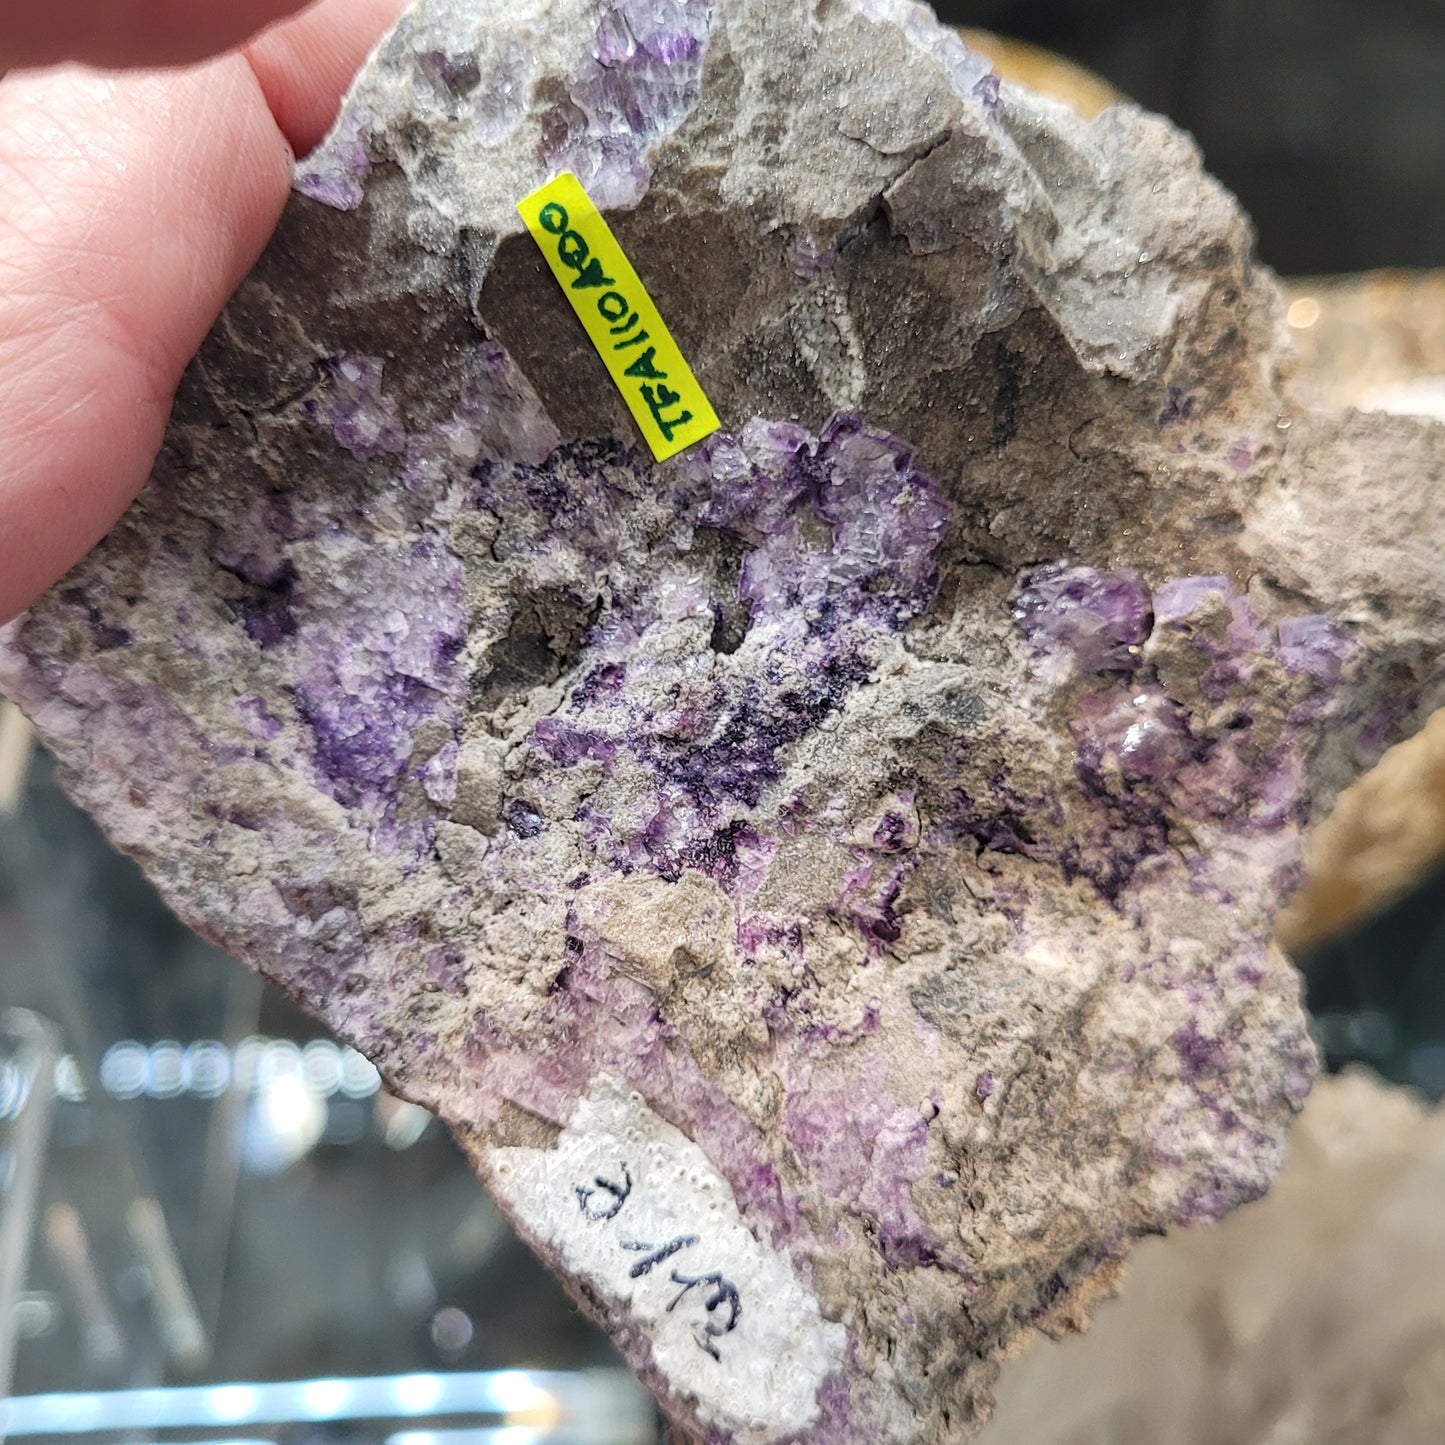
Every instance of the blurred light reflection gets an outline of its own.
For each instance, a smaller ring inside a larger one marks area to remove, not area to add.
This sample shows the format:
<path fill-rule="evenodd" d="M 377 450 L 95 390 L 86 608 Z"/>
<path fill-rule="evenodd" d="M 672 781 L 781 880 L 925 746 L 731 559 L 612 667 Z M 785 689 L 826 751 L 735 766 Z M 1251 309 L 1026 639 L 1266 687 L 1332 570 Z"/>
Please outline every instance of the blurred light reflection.
<path fill-rule="evenodd" d="M 599 1445 L 647 1445 L 655 1436 L 655 1419 L 650 1400 L 631 1376 L 620 1370 L 565 1372 L 511 1370 L 420 1374 L 18 1396 L 0 1401 L 0 1432 L 8 1439 L 30 1436 L 73 1437 L 92 1433 L 189 1429 L 345 1420 L 384 1420 L 445 1416 L 462 1422 L 468 1417 L 493 1417 L 484 1429 L 401 1432 L 415 1436 L 434 1433 L 448 1445 L 459 1445 L 462 1434 L 485 1440 L 491 1445 L 513 1445 L 550 1439 L 555 1427 L 569 1440 Z"/>

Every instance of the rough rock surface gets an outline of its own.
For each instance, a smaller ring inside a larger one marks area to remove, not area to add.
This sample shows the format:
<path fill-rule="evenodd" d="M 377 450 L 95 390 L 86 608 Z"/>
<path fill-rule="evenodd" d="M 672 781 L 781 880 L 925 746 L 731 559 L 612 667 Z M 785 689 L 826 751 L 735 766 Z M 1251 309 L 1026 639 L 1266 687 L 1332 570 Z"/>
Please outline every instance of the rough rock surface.
<path fill-rule="evenodd" d="M 75 793 L 196 927 L 267 973 L 455 1127 L 510 1217 L 609 1330 L 687 1436 L 719 1442 L 959 1440 L 986 1413 L 999 1358 L 1036 1328 L 1064 1329 L 1108 1290 L 1132 1238 L 1219 1215 L 1266 1189 L 1315 1067 L 1292 972 L 1269 937 L 1311 813 L 1437 698 L 1443 599 L 1437 503 L 1445 432 L 1398 418 L 1295 414 L 1281 397 L 1277 287 L 1252 261 L 1249 226 L 1178 132 L 1126 105 L 1088 121 L 1004 85 L 923 10 L 896 1 L 424 0 L 376 55 L 324 149 L 304 165 L 282 230 L 190 369 L 153 482 L 103 547 L 4 636 L 2 683 L 35 720 Z M 666 464 L 653 465 L 513 205 L 564 165 L 589 185 L 714 403 L 724 431 Z"/>
<path fill-rule="evenodd" d="M 1348 788 L 1310 841 L 1306 875 L 1278 921 L 1277 935 L 1281 943 L 1297 956 L 1394 902 L 1445 860 L 1445 712 L 1437 711 L 1418 733 L 1388 750 L 1376 766 Z"/>
<path fill-rule="evenodd" d="M 1376 766 L 1350 786 L 1310 840 L 1304 881 L 1279 919 L 1276 937 L 1296 955 L 1387 906 L 1445 858 L 1445 714 L 1437 713 L 1418 733 L 1390 749 Z M 1438 272 L 1379 272 L 1356 276 L 1300 280 L 1289 286 L 1287 315 L 1296 346 L 1291 386 L 1297 395 L 1318 406 L 1353 407 L 1445 420 L 1445 276 Z"/>
<path fill-rule="evenodd" d="M 1123 1297 L 1102 1307 L 1087 1337 L 1043 1344 L 1002 1369 L 997 1414 L 981 1434 L 978 1445 L 1109 1445 L 1122 1440 L 1161 1445 L 1210 1445 L 1219 1441 L 1295 1441 L 1318 1445 L 1435 1445 L 1445 1437 L 1445 1321 L 1438 1296 L 1445 1267 L 1445 1110 L 1354 1070 L 1320 1082 L 1291 1135 L 1288 1159 L 1268 1198 L 1213 1229 L 1145 1242 L 1131 1258 Z"/>

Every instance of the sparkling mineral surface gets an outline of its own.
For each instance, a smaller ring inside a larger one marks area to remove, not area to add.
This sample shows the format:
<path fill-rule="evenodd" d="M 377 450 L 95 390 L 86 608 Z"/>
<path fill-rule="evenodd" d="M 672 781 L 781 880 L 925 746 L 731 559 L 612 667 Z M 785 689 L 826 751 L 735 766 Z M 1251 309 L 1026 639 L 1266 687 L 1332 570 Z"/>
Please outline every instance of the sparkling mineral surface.
<path fill-rule="evenodd" d="M 988 1410 L 998 1359 L 1037 1329 L 1065 1329 L 1112 1287 L 1131 1239 L 1222 1215 L 1267 1188 L 1315 1067 L 1293 972 L 1269 938 L 1310 818 L 1441 695 L 1440 428 L 1401 418 L 1307 413 L 1283 388 L 1280 306 L 1242 216 L 1177 131 L 1126 105 L 1087 121 L 1002 83 L 923 9 L 899 1 L 422 0 L 371 61 L 322 150 L 302 164 L 283 228 L 188 372 L 153 481 L 109 540 L 0 641 L 0 682 L 37 722 L 70 787 L 193 925 L 274 979 L 454 1128 L 510 1218 L 616 1340 L 686 1438 L 724 1443 L 962 1440 Z M 514 209 L 517 199 L 565 167 L 596 197 L 721 416 L 721 432 L 657 466 Z"/>

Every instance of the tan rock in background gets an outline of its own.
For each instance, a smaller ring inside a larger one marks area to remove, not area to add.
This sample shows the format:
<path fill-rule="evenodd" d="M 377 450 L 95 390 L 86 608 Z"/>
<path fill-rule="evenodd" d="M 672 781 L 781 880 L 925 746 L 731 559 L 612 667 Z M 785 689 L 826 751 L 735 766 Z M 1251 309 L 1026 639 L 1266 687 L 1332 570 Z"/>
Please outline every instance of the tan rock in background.
<path fill-rule="evenodd" d="M 1003 1370 L 996 1417 L 980 1436 L 980 1445 L 1338 1445 L 1437 1445 L 1445 1436 L 1445 1315 L 1439 1304 L 1445 1270 L 1445 1109 L 1429 1110 L 1414 1096 L 1355 1070 L 1319 1083 L 1293 1133 L 1287 1166 L 1267 1197 L 1216 1226 L 1146 1243 L 1132 1255 L 1123 1296 L 1099 1309 L 1089 1335 L 1041 1342 Z"/>
<path fill-rule="evenodd" d="M 1440 418 L 1445 415 L 1445 274 L 1435 272 L 1383 271 L 1357 276 L 1304 279 L 1288 283 L 1288 320 L 1298 356 L 1297 391 L 1312 405 L 1331 408 L 1350 407 Z"/>
<path fill-rule="evenodd" d="M 1069 105 L 1080 115 L 1091 118 L 1123 97 L 1117 90 L 1096 74 L 1046 49 L 980 29 L 959 26 L 958 32 L 969 48 L 987 57 L 1002 77 Z"/>
<path fill-rule="evenodd" d="M 1386 906 L 1445 856 L 1445 712 L 1437 712 L 1419 734 L 1389 750 L 1377 767 L 1344 792 L 1330 817 L 1322 823 L 1311 840 L 1306 880 L 1279 921 L 1278 938 L 1290 952 L 1308 950 L 1355 921 Z"/>

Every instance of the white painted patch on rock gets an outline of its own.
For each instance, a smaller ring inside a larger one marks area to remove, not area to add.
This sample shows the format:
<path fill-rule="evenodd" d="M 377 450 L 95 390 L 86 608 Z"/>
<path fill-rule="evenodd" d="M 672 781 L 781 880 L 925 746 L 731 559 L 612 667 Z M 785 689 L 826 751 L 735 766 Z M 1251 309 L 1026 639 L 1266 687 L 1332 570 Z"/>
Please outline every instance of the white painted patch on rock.
<path fill-rule="evenodd" d="M 758 1445 L 804 1430 L 818 1415 L 817 1392 L 826 1376 L 842 1365 L 846 1336 L 843 1326 L 822 1320 L 815 1300 L 796 1279 L 786 1258 L 758 1240 L 742 1220 L 730 1187 L 699 1147 L 651 1111 L 643 1097 L 608 1075 L 600 1075 L 552 1150 L 501 1147 L 490 1153 L 493 1189 L 526 1229 L 558 1253 L 561 1268 L 585 1282 L 643 1327 L 655 1364 L 675 1392 L 696 1397 L 698 1419 Z"/>

